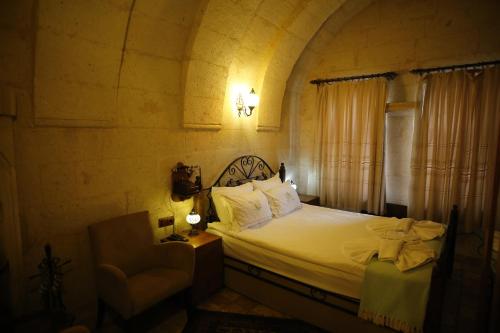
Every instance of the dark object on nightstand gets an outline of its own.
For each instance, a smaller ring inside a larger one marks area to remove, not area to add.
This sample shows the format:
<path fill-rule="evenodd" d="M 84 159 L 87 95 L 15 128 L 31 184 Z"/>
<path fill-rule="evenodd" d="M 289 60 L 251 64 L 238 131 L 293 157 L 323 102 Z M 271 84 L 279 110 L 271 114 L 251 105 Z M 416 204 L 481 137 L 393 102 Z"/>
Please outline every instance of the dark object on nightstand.
<path fill-rule="evenodd" d="M 199 231 L 199 234 L 188 238 L 189 243 L 195 248 L 195 268 L 192 287 L 191 290 L 191 302 L 195 305 L 199 303 L 215 292 L 223 287 L 223 261 L 222 238 L 204 231 Z"/>
<path fill-rule="evenodd" d="M 407 207 L 408 206 L 391 203 L 386 203 L 385 206 L 385 216 L 389 217 L 406 218 L 407 216 Z"/>
<path fill-rule="evenodd" d="M 319 196 L 310 195 L 302 194 L 298 194 L 299 196 L 300 201 L 303 203 L 318 206 L 320 206 L 320 201 Z"/>
<path fill-rule="evenodd" d="M 167 241 L 178 241 L 187 242 L 188 240 L 187 238 L 181 235 L 174 233 L 172 233 L 172 234 L 166 237 L 162 242 Z"/>

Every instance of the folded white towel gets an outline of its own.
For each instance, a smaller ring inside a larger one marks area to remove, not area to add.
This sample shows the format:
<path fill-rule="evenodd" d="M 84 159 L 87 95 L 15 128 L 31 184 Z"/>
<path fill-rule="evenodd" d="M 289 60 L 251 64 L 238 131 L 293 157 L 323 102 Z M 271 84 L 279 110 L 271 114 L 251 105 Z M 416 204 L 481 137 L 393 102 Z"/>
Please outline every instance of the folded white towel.
<path fill-rule="evenodd" d="M 434 250 L 429 247 L 421 241 L 406 242 L 400 251 L 398 259 L 395 264 L 398 269 L 403 272 L 423 265 L 434 260 L 436 258 L 436 254 Z"/>
<path fill-rule="evenodd" d="M 378 234 L 379 237 L 383 239 L 394 240 L 412 241 L 421 239 L 420 238 L 420 237 L 411 230 L 407 233 L 406 233 L 402 231 L 394 231 L 390 230 Z"/>
<path fill-rule="evenodd" d="M 367 265 L 373 257 L 377 254 L 379 247 L 379 241 L 374 239 L 360 239 L 344 243 L 343 248 L 344 255 L 356 262 L 360 264 Z"/>
<path fill-rule="evenodd" d="M 420 239 L 425 240 L 431 240 L 435 238 L 442 237 L 446 230 L 443 224 L 425 220 L 423 221 L 415 221 L 412 226 L 411 230 L 415 232 L 415 234 L 419 236 Z"/>
<path fill-rule="evenodd" d="M 446 230 L 443 224 L 430 221 L 415 221 L 414 219 L 408 218 L 401 219 L 380 217 L 378 218 L 374 218 L 371 223 L 367 224 L 367 228 L 382 238 L 389 239 L 401 239 L 407 241 L 418 239 L 425 240 L 433 240 L 431 239 L 442 237 Z"/>
<path fill-rule="evenodd" d="M 371 219 L 369 223 L 366 226 L 367 229 L 372 231 L 378 235 L 387 231 L 396 231 L 397 220 L 396 218 L 376 217 L 372 219 Z"/>
<path fill-rule="evenodd" d="M 403 246 L 404 242 L 403 240 L 386 239 L 382 239 L 379 244 L 378 256 L 378 260 L 383 261 L 396 261 Z"/>
<path fill-rule="evenodd" d="M 401 231 L 405 233 L 408 233 L 414 222 L 414 220 L 410 218 L 405 218 L 401 219 L 398 219 L 395 229 L 397 231 Z"/>
<path fill-rule="evenodd" d="M 383 233 L 389 231 L 396 231 L 406 233 L 409 231 L 414 221 L 413 219 L 409 218 L 400 219 L 394 218 L 381 217 L 377 217 L 372 220 L 373 221 L 366 225 L 368 229 L 378 234 Z"/>

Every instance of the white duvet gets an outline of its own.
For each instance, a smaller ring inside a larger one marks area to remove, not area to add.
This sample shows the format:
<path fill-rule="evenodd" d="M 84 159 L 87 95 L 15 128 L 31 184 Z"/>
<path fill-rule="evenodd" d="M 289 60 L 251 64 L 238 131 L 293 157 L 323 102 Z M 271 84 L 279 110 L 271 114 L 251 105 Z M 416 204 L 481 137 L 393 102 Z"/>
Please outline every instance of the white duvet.
<path fill-rule="evenodd" d="M 373 216 L 320 207 L 303 204 L 303 208 L 280 218 L 274 218 L 269 222 L 254 228 L 250 228 L 237 233 L 227 230 L 222 223 L 211 223 L 209 229 L 215 230 L 219 234 L 229 236 L 242 242 L 254 245 L 281 255 L 285 256 L 340 272 L 345 273 L 344 275 L 357 277 L 356 281 L 362 282 L 366 266 L 355 262 L 343 254 L 343 245 L 346 240 L 363 238 L 376 240 L 377 236 L 366 228 L 367 223 L 373 220 Z"/>

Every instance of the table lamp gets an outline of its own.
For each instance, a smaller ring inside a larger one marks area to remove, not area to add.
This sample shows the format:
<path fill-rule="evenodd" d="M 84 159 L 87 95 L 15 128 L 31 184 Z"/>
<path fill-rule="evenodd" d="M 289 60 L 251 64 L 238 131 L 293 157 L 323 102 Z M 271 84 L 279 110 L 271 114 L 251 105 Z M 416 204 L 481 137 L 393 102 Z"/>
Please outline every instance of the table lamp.
<path fill-rule="evenodd" d="M 201 219 L 200 215 L 193 209 L 186 217 L 186 221 L 190 224 L 192 228 L 189 234 L 189 236 L 193 236 L 198 235 L 198 231 L 195 229 L 195 225 L 199 223 Z"/>

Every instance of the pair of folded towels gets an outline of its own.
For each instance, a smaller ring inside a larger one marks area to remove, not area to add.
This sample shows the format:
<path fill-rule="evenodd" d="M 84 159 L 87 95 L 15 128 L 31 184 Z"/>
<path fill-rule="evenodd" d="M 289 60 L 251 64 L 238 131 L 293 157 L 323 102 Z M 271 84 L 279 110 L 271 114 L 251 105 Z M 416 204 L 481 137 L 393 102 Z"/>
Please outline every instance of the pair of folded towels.
<path fill-rule="evenodd" d="M 356 262 L 365 265 L 369 263 L 374 256 L 378 254 L 378 261 L 392 261 L 400 271 L 407 271 L 425 264 L 432 261 L 436 258 L 436 252 L 419 240 L 406 241 L 399 239 L 360 239 L 358 240 L 344 243 L 344 254 Z"/>
<path fill-rule="evenodd" d="M 436 259 L 436 252 L 422 241 L 426 241 L 443 236 L 446 230 L 444 225 L 430 221 L 416 221 L 410 218 L 399 219 L 393 218 L 375 218 L 372 222 L 367 225 L 367 228 L 375 233 L 379 237 L 367 239 L 361 239 L 344 243 L 344 253 L 354 261 L 361 264 L 367 265 L 374 256 L 378 255 L 378 261 L 392 261 L 400 271 L 406 271 L 425 264 Z"/>
<path fill-rule="evenodd" d="M 420 266 L 432 261 L 436 258 L 436 254 L 434 250 L 427 246 L 424 242 L 417 240 L 410 241 L 389 239 L 382 239 L 379 244 L 378 261 L 392 261 L 400 271 L 406 271 Z"/>
<path fill-rule="evenodd" d="M 433 240 L 431 239 L 442 237 L 446 230 L 443 224 L 425 220 L 419 221 L 409 218 L 398 219 L 394 218 L 379 218 L 368 224 L 367 228 L 375 233 L 382 238 L 410 240 L 414 240 L 418 239 L 423 240 Z"/>
<path fill-rule="evenodd" d="M 381 261 L 397 261 L 400 254 L 406 242 L 402 240 L 384 239 L 377 240 L 371 239 L 359 239 L 354 241 L 344 243 L 344 253 L 354 261 L 365 265 L 369 263 L 373 256 L 378 255 L 378 259 Z"/>

